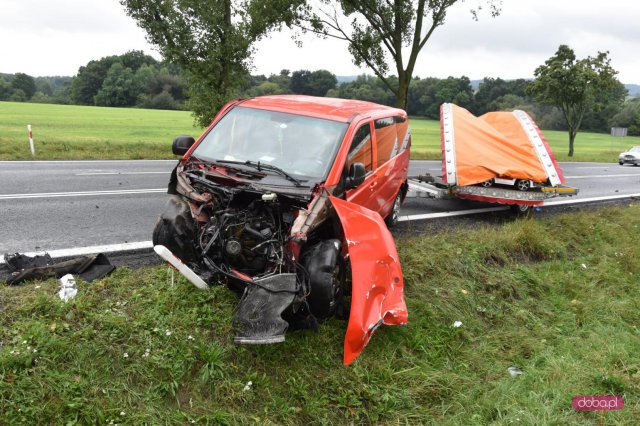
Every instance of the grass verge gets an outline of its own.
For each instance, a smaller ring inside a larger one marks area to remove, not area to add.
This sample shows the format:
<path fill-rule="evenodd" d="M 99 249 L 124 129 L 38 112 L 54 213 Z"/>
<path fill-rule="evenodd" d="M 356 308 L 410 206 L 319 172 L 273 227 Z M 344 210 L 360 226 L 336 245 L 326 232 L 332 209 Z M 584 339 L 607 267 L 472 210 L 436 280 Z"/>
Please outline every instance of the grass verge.
<path fill-rule="evenodd" d="M 187 134 L 197 137 L 202 133 L 203 129 L 193 127 L 193 119 L 189 112 L 135 109 L 0 102 L 0 160 L 22 160 L 31 159 L 26 129 L 27 124 L 33 125 L 36 148 L 36 159 L 48 160 L 55 159 L 153 159 L 174 158 L 171 153 L 171 142 L 176 135 Z M 618 154 L 633 145 L 640 145 L 640 137 L 614 138 L 605 134 L 581 132 L 577 135 L 575 157 L 567 157 L 568 137 L 566 132 L 543 131 L 559 161 L 581 161 L 616 162 Z M 412 140 L 412 159 L 441 160 L 439 121 L 412 118 L 411 122 Z"/>
<path fill-rule="evenodd" d="M 118 269 L 112 276 L 92 284 L 81 283 L 77 297 L 65 304 L 56 297 L 56 280 L 28 284 L 18 288 L 0 287 L 0 424 L 112 424 L 239 424 L 438 424 L 467 425 L 504 424 L 637 424 L 640 420 L 640 245 L 640 205 L 538 219 L 519 219 L 505 225 L 401 239 L 397 242 L 405 276 L 410 321 L 407 327 L 382 327 L 353 366 L 341 366 L 342 344 L 346 323 L 334 319 L 322 324 L 319 335 L 309 331 L 290 332 L 284 344 L 258 347 L 233 347 L 230 321 L 237 299 L 222 286 L 207 292 L 197 291 L 180 277 L 172 287 L 166 266 L 136 270 Z M 573 395 L 624 395 L 625 409 L 607 414 L 575 411 L 570 407 Z M 514 378 L 506 370 L 518 366 L 525 374 Z"/>

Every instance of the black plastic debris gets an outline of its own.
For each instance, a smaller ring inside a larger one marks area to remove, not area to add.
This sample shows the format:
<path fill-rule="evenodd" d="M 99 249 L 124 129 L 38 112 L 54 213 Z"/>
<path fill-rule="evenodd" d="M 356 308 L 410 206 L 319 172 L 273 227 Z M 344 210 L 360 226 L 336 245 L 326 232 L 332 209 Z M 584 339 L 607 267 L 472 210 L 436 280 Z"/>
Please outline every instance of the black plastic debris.
<path fill-rule="evenodd" d="M 239 333 L 233 341 L 237 344 L 265 344 L 281 342 L 285 340 L 285 332 L 289 325 L 281 316 L 283 312 L 292 302 L 296 293 L 296 274 L 286 273 L 271 276 L 249 283 L 238 307 L 233 322 Z"/>
<path fill-rule="evenodd" d="M 59 262 L 54 262 L 52 258 L 47 254 L 39 256 L 30 257 L 19 253 L 13 254 L 5 254 L 4 256 L 7 267 L 11 273 L 11 277 L 6 281 L 11 285 L 16 285 L 28 280 L 38 280 L 52 278 L 60 278 L 67 274 L 74 274 L 79 275 L 85 281 L 90 282 L 102 278 L 112 272 L 115 268 L 104 254 L 79 257 Z"/>

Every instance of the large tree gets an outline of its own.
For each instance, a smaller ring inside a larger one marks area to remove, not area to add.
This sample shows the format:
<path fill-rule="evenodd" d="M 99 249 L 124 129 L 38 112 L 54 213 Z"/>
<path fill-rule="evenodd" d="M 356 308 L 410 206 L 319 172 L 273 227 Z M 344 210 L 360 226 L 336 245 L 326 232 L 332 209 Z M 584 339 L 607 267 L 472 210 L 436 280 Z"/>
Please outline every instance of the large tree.
<path fill-rule="evenodd" d="M 409 87 L 418 56 L 436 29 L 444 24 L 447 12 L 452 6 L 464 0 L 343 0 L 339 1 L 319 0 L 321 5 L 313 8 L 297 24 L 304 30 L 347 41 L 350 52 L 356 65 L 368 67 L 394 93 L 397 107 L 407 109 Z M 478 4 L 485 3 L 489 6 L 492 16 L 497 16 L 500 11 L 501 0 L 478 0 Z M 479 7 L 471 10 L 473 17 L 477 18 Z M 388 78 L 390 73 L 397 75 L 397 79 Z"/>
<path fill-rule="evenodd" d="M 611 97 L 606 95 L 614 93 L 620 88 L 620 83 L 616 78 L 617 71 L 611 67 L 608 52 L 600 52 L 594 57 L 588 57 L 584 59 L 577 59 L 573 50 L 568 45 L 561 45 L 556 53 L 535 70 L 535 80 L 527 89 L 527 93 L 534 95 L 539 102 L 557 107 L 562 113 L 566 123 L 569 134 L 569 149 L 568 156 L 572 157 L 574 153 L 574 144 L 576 135 L 579 130 L 587 110 L 598 111 L 602 108 L 602 99 Z M 624 97 L 625 92 L 618 95 Z"/>
<path fill-rule="evenodd" d="M 14 90 L 22 90 L 24 93 L 27 101 L 32 98 L 36 91 L 36 87 L 35 83 L 34 78 L 26 74 L 22 73 L 16 73 L 11 83 Z"/>
<path fill-rule="evenodd" d="M 120 0 L 127 11 L 147 33 L 148 40 L 157 47 L 166 60 L 180 65 L 186 72 L 189 85 L 189 104 L 199 125 L 208 125 L 217 111 L 225 102 L 238 95 L 243 82 L 248 76 L 254 44 L 270 30 L 291 22 L 295 16 L 294 11 L 306 2 L 297 0 L 290 1 L 274 0 Z"/>

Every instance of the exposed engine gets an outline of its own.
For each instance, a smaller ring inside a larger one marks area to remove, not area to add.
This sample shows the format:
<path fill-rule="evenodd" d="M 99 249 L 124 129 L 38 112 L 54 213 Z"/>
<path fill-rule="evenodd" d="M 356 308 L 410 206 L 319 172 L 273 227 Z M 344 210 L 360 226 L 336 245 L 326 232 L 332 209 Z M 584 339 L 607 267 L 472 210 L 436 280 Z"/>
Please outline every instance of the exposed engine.
<path fill-rule="evenodd" d="M 276 273 L 280 272 L 285 263 L 284 254 L 284 244 L 287 232 L 291 225 L 292 213 L 284 215 L 274 193 L 274 201 L 266 201 L 259 198 L 252 201 L 245 207 L 240 206 L 244 203 L 234 200 L 229 207 L 210 212 L 208 221 L 200 226 L 197 238 L 200 252 L 205 256 L 225 274 L 235 271 L 254 277 Z M 289 223 L 284 222 L 287 217 Z M 272 194 L 267 194 L 268 199 Z"/>
<path fill-rule="evenodd" d="M 185 263 L 201 278 L 210 284 L 224 282 L 243 295 L 233 320 L 238 332 L 236 343 L 271 343 L 284 340 L 284 333 L 289 326 L 317 328 L 316 318 L 324 318 L 338 312 L 342 295 L 341 284 L 344 274 L 340 252 L 340 239 L 315 240 L 312 236 L 306 244 L 292 243 L 291 231 L 297 212 L 308 205 L 306 199 L 289 195 L 221 184 L 200 174 L 187 171 L 188 183 L 176 194 L 172 195 L 154 230 L 153 242 L 166 248 Z M 297 244 L 298 252 L 293 253 L 291 248 Z"/>

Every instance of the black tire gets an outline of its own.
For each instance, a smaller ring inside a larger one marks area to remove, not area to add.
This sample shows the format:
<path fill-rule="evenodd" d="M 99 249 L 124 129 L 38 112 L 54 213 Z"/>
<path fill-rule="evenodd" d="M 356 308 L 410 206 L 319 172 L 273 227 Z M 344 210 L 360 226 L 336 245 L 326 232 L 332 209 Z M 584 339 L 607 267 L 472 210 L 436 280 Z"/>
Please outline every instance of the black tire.
<path fill-rule="evenodd" d="M 492 179 L 485 181 L 481 183 L 481 186 L 488 188 L 492 186 L 494 182 L 494 180 Z"/>
<path fill-rule="evenodd" d="M 510 206 L 511 212 L 519 216 L 527 216 L 531 215 L 534 210 L 535 209 L 531 207 L 533 206 L 516 204 Z"/>
<path fill-rule="evenodd" d="M 189 205 L 179 196 L 174 195 L 170 197 L 163 212 L 157 220 L 153 231 L 152 240 L 153 245 L 163 245 L 179 258 L 185 263 L 196 261 L 196 255 L 194 247 L 196 236 L 196 226 L 192 216 Z"/>
<path fill-rule="evenodd" d="M 309 275 L 310 285 L 310 292 L 307 298 L 308 305 L 311 312 L 316 318 L 321 319 L 327 318 L 334 314 L 341 303 L 344 291 L 344 264 L 340 250 L 341 244 L 339 240 L 335 239 L 331 239 L 318 242 L 305 251 L 301 260 Z"/>
<path fill-rule="evenodd" d="M 394 203 L 391 211 L 384 220 L 386 225 L 388 229 L 394 228 L 397 224 L 399 220 L 401 204 L 402 204 L 402 195 L 400 191 L 399 191 L 395 199 L 394 198 Z"/>
<path fill-rule="evenodd" d="M 526 180 L 516 180 L 515 185 L 516 189 L 517 189 L 520 191 L 528 191 L 530 188 L 531 190 L 531 185 L 530 181 Z"/>
<path fill-rule="evenodd" d="M 619 165 L 623 166 L 625 164 L 621 161 L 619 161 Z"/>

